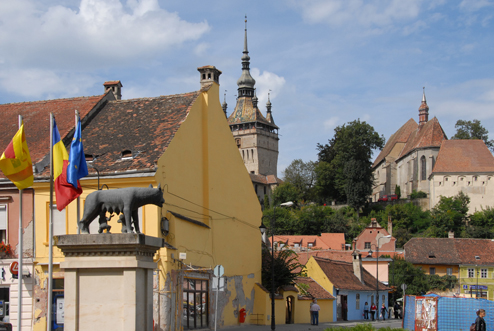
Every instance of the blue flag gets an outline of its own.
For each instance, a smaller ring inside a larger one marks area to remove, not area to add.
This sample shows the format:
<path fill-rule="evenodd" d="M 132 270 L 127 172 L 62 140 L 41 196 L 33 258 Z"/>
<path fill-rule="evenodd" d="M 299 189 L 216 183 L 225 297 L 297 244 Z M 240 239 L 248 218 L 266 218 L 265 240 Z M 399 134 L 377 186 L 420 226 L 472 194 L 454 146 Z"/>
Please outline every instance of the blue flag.
<path fill-rule="evenodd" d="M 81 123 L 80 119 L 79 119 L 71 146 L 69 158 L 69 164 L 67 167 L 67 182 L 71 184 L 76 188 L 79 186 L 77 182 L 79 179 L 88 175 L 88 171 L 82 143 L 81 134 Z"/>

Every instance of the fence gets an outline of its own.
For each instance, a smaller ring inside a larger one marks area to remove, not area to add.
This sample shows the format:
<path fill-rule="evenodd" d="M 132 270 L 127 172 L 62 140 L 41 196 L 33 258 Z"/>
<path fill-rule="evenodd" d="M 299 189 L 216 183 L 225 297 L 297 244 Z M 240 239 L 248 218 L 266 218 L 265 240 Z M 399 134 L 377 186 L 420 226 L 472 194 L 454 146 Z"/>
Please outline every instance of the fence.
<path fill-rule="evenodd" d="M 420 315 L 424 299 L 429 298 L 433 298 L 437 299 L 437 309 L 436 320 L 433 327 L 429 329 L 420 328 L 420 330 L 455 331 L 468 331 L 471 325 L 477 317 L 476 312 L 480 309 L 484 309 L 486 313 L 485 319 L 487 327 L 486 331 L 494 331 L 494 302 L 486 299 L 460 298 L 442 297 L 433 294 L 422 297 L 405 296 L 405 312 L 403 324 L 404 329 L 411 330 L 415 330 L 415 325 L 420 325 Z M 415 314 L 419 311 L 418 318 Z"/>

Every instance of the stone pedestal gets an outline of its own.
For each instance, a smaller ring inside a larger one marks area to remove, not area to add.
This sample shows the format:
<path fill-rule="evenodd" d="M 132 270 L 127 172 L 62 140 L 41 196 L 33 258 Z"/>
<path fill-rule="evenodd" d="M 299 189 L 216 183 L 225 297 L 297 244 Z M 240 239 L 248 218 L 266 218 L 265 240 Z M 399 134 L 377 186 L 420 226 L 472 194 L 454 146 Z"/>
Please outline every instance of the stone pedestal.
<path fill-rule="evenodd" d="M 65 256 L 65 261 L 60 264 L 65 273 L 64 324 L 64 329 L 79 331 L 93 330 L 152 331 L 153 310 L 152 303 L 153 270 L 158 266 L 152 259 L 158 249 L 164 246 L 164 239 L 146 236 L 142 234 L 82 234 L 80 235 L 69 235 L 55 236 L 55 244 L 61 249 Z"/>

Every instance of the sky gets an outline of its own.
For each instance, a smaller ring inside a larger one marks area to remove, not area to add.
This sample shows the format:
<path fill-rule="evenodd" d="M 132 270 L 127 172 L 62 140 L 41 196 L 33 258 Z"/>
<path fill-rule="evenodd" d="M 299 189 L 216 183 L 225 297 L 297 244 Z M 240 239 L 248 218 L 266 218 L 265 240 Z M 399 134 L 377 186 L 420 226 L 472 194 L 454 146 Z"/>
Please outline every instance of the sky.
<path fill-rule="evenodd" d="M 455 121 L 478 119 L 494 139 L 494 0 L 279 0 L 275 1 L 197 0 L 169 1 L 151 0 L 0 0 L 0 104 L 95 95 L 102 95 L 104 81 L 119 80 L 123 83 L 122 98 L 127 99 L 191 92 L 199 89 L 198 66 L 213 65 L 224 73 L 220 77 L 221 103 L 226 96 L 228 116 L 235 107 L 237 91 L 236 81 L 240 76 L 246 14 L 251 73 L 255 80 L 260 110 L 264 113 L 269 92 L 275 122 L 280 128 L 278 175 L 283 178 L 283 171 L 294 159 L 317 161 L 317 143 L 325 144 L 333 137 L 335 127 L 359 119 L 366 122 L 387 139 L 411 117 L 418 123 L 418 113 L 424 86 L 429 109 L 429 118 L 437 117 L 448 138 L 455 135 Z"/>

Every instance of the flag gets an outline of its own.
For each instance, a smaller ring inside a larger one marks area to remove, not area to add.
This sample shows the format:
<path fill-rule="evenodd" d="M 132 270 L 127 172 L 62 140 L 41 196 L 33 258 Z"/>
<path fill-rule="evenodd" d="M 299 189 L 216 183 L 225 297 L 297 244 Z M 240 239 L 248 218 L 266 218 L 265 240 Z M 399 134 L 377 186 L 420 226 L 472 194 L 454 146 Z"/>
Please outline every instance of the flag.
<path fill-rule="evenodd" d="M 57 209 L 61 211 L 72 201 L 76 199 L 82 192 L 79 182 L 77 188 L 74 188 L 71 184 L 67 182 L 67 169 L 69 161 L 68 154 L 60 136 L 56 123 L 54 118 L 53 123 L 52 151 L 53 149 L 53 177 Z"/>
<path fill-rule="evenodd" d="M 67 181 L 76 189 L 79 185 L 78 180 L 88 175 L 88 171 L 84 153 L 83 148 L 81 134 L 81 122 L 79 118 L 72 143 L 69 158 L 69 163 L 67 171 Z"/>
<path fill-rule="evenodd" d="M 0 168 L 6 177 L 14 183 L 20 191 L 33 185 L 33 174 L 32 163 L 24 132 L 24 125 L 22 121 L 20 128 L 0 158 Z"/>

